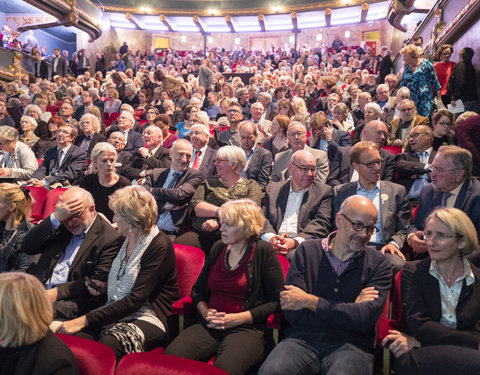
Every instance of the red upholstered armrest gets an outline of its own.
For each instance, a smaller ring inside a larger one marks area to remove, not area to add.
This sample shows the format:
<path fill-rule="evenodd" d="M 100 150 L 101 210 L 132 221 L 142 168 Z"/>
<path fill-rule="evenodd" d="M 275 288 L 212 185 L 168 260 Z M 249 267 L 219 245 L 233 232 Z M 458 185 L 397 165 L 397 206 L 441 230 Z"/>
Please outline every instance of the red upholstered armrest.
<path fill-rule="evenodd" d="M 189 311 L 192 309 L 192 304 L 193 304 L 191 296 L 185 296 L 185 297 L 179 300 L 178 300 L 172 304 L 172 314 L 177 315 L 184 315 Z"/>
<path fill-rule="evenodd" d="M 278 312 L 271 314 L 267 319 L 267 328 L 272 329 L 281 329 L 284 320 L 284 316 L 283 312 Z"/>
<path fill-rule="evenodd" d="M 380 327 L 377 338 L 378 342 L 378 346 L 382 347 L 381 343 L 385 337 L 389 334 L 389 330 L 393 330 L 396 329 L 396 321 L 391 319 L 385 319 L 380 323 Z"/>

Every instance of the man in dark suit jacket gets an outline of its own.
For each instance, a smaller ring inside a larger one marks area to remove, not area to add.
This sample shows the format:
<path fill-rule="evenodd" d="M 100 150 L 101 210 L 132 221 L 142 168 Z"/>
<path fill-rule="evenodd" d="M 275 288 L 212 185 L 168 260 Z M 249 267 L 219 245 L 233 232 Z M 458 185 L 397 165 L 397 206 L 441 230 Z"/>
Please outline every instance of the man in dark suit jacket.
<path fill-rule="evenodd" d="M 399 118 L 393 120 L 390 124 L 390 135 L 388 140 L 388 144 L 391 145 L 401 146 L 403 151 L 409 142 L 408 136 L 412 128 L 421 125 L 430 126 L 429 118 L 418 115 L 417 116 L 415 104 L 411 99 L 403 99 L 397 106 L 399 113 Z"/>
<path fill-rule="evenodd" d="M 406 190 L 403 186 L 387 181 L 380 181 L 380 167 L 377 163 L 381 163 L 380 155 L 374 143 L 362 141 L 353 146 L 351 153 L 352 163 L 359 176 L 358 181 L 336 186 L 333 191 L 333 202 L 332 217 L 335 217 L 345 199 L 354 195 L 363 195 L 370 199 L 378 210 L 377 231 L 370 237 L 370 244 L 387 255 L 393 266 L 395 271 L 400 270 L 406 259 L 400 250 L 405 242 L 407 229 L 410 224 L 411 211 Z"/>
<path fill-rule="evenodd" d="M 67 185 L 73 185 L 83 174 L 87 166 L 86 163 L 87 157 L 86 152 L 82 150 L 78 147 L 72 144 L 77 135 L 77 129 L 70 125 L 61 125 L 57 131 L 57 146 L 47 150 L 43 161 L 38 169 L 34 173 L 31 178 L 27 183 L 32 186 L 51 187 L 56 184 Z"/>
<path fill-rule="evenodd" d="M 204 179 L 200 171 L 189 168 L 190 160 L 192 156 L 192 145 L 185 139 L 175 141 L 170 149 L 171 167 L 154 169 L 152 173 L 145 179 L 144 186 L 151 191 L 156 200 L 159 211 L 157 226 L 167 234 L 174 237 L 178 236 L 183 225 L 186 213 L 187 205 L 190 201 L 196 189 Z"/>
<path fill-rule="evenodd" d="M 277 252 L 286 255 L 288 259 L 292 259 L 297 246 L 306 239 L 317 238 L 322 238 L 328 235 L 330 228 L 330 222 L 332 189 L 322 183 L 315 181 L 316 161 L 314 156 L 307 151 L 301 150 L 293 154 L 288 168 L 291 174 L 292 178 L 286 181 L 271 183 L 266 187 L 265 200 L 263 211 L 266 218 L 261 238 L 266 241 L 270 242 Z"/>
<path fill-rule="evenodd" d="M 56 48 L 54 48 L 54 55 L 52 61 L 53 68 L 52 69 L 52 75 L 58 75 L 62 77 L 65 77 L 68 71 L 68 64 L 66 60 L 60 53 L 60 49 Z"/>
<path fill-rule="evenodd" d="M 189 167 L 200 171 L 205 179 L 212 179 L 216 174 L 215 164 L 216 156 L 216 150 L 208 146 L 210 135 L 209 128 L 201 124 L 192 125 L 189 135 L 191 143 L 193 147 L 193 155 Z"/>
<path fill-rule="evenodd" d="M 325 184 L 329 171 L 329 167 L 326 153 L 324 151 L 313 149 L 306 145 L 307 137 L 307 131 L 305 125 L 299 122 L 293 121 L 295 122 L 290 123 L 287 130 L 287 136 L 289 144 L 291 148 L 276 155 L 275 158 L 270 181 L 276 182 L 286 180 L 288 177 L 290 160 L 292 156 L 296 151 L 305 150 L 315 156 L 317 168 L 315 180 Z"/>
<path fill-rule="evenodd" d="M 273 158 L 271 152 L 257 145 L 256 141 L 258 134 L 256 124 L 250 121 L 246 121 L 241 124 L 239 131 L 241 144 L 246 155 L 247 165 L 242 173 L 242 177 L 255 180 L 259 184 L 262 189 L 264 189 L 268 182 L 272 169 Z"/>
<path fill-rule="evenodd" d="M 123 168 L 121 174 L 130 180 L 135 180 L 144 177 L 150 173 L 153 168 L 169 168 L 171 161 L 168 149 L 161 146 L 162 142 L 163 142 L 161 129 L 155 126 L 149 126 L 143 131 L 144 146 L 134 153 L 128 164 Z"/>
<path fill-rule="evenodd" d="M 83 115 L 87 113 L 87 109 L 92 106 L 96 106 L 100 111 L 102 118 L 102 123 L 104 123 L 104 102 L 98 98 L 98 89 L 94 88 L 90 88 L 90 89 L 83 91 L 81 95 L 83 105 L 77 108 L 75 112 L 74 117 L 78 122 Z"/>
<path fill-rule="evenodd" d="M 381 158 L 381 164 L 380 179 L 384 181 L 392 181 L 394 176 L 395 156 L 389 152 L 381 148 L 388 137 L 388 128 L 382 121 L 371 121 L 366 124 L 362 131 L 361 140 L 375 143 L 378 147 Z M 350 161 L 350 153 L 351 147 L 337 147 L 333 143 L 329 151 L 335 155 L 330 167 L 330 172 L 326 183 L 333 187 L 352 181 L 354 169 Z"/>
<path fill-rule="evenodd" d="M 106 134 L 110 136 L 113 131 L 118 131 L 122 133 L 126 139 L 125 146 L 123 150 L 128 152 L 135 153 L 139 150 L 139 148 L 143 147 L 144 143 L 142 135 L 136 132 L 133 128 L 135 121 L 132 113 L 128 111 L 122 111 L 118 119 L 118 126 L 115 130 L 113 129 Z"/>
<path fill-rule="evenodd" d="M 35 61 L 34 62 L 34 75 L 36 78 L 47 79 L 48 77 L 48 66 L 46 61 L 41 59 L 41 55 L 40 52 L 36 52 L 34 56 Z"/>
<path fill-rule="evenodd" d="M 31 271 L 46 286 L 48 295 L 51 301 L 58 301 L 55 306 L 58 313 L 69 319 L 98 307 L 98 302 L 90 296 L 85 285 L 85 277 L 103 282 L 107 281 L 112 261 L 117 254 L 123 240 L 116 230 L 96 212 L 93 198 L 90 193 L 78 187 L 74 187 L 66 191 L 59 199 L 52 214 L 32 229 L 26 236 L 21 249 L 27 254 L 42 254 L 38 263 Z"/>
<path fill-rule="evenodd" d="M 408 137 L 410 146 L 412 151 L 408 152 L 404 152 L 396 155 L 395 170 L 398 175 L 398 183 L 406 187 L 410 199 L 418 199 L 422 187 L 430 181 L 429 171 L 430 173 L 430 165 L 433 161 L 436 153 L 432 148 L 434 137 L 432 129 L 428 126 L 423 125 L 412 128 Z"/>
<path fill-rule="evenodd" d="M 467 214 L 472 221 L 477 231 L 477 235 L 480 235 L 480 182 L 472 177 L 471 179 L 472 161 L 471 154 L 465 149 L 455 146 L 441 146 L 439 149 L 431 166 L 431 175 L 432 183 L 424 186 L 421 192 L 420 201 L 416 215 L 411 225 L 408 230 L 408 235 L 407 239 L 409 244 L 417 254 L 425 254 L 427 250 L 423 238 L 423 230 L 425 225 L 425 221 L 429 214 L 437 207 L 452 207 L 460 209 Z M 480 263 L 475 260 L 477 266 Z"/>
<path fill-rule="evenodd" d="M 318 112 L 313 115 L 310 122 L 311 135 L 308 139 L 308 143 L 310 147 L 327 152 L 328 161 L 330 166 L 333 161 L 339 146 L 346 147 L 352 145 L 350 133 L 336 129 L 332 126 L 324 112 Z"/>

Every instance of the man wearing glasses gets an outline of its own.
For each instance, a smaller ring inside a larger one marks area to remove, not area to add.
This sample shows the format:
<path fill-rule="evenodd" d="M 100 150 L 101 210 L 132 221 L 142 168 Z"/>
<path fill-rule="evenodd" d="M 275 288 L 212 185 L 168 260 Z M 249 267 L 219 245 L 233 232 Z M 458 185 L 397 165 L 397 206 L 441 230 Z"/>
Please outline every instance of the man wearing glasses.
<path fill-rule="evenodd" d="M 286 338 L 280 342 L 270 354 L 260 369 L 259 375 L 308 374 L 324 374 L 365 375 L 373 373 L 373 357 L 375 330 L 375 323 L 380 315 L 386 301 L 392 278 L 391 266 L 385 256 L 366 245 L 375 228 L 377 220 L 377 209 L 367 197 L 353 196 L 345 200 L 335 218 L 338 231 L 334 232 L 322 239 L 307 241 L 299 245 L 291 263 L 284 290 L 280 295 L 280 305 L 291 326 L 286 333 Z"/>
<path fill-rule="evenodd" d="M 322 183 L 325 183 L 329 170 L 327 157 L 327 153 L 321 150 L 314 149 L 306 145 L 307 137 L 307 131 L 305 125 L 299 122 L 295 121 L 290 123 L 287 129 L 287 138 L 289 143 L 290 149 L 277 154 L 275 157 L 273 168 L 270 180 L 274 182 L 287 180 L 291 176 L 289 168 L 291 158 L 294 153 L 300 150 L 305 150 L 311 153 L 316 158 L 316 167 L 315 180 Z"/>
<path fill-rule="evenodd" d="M 219 133 L 217 141 L 220 146 L 230 145 L 234 146 L 241 147 L 239 131 L 240 122 L 242 121 L 244 117 L 242 113 L 242 109 L 241 105 L 237 102 L 231 102 L 228 107 L 227 116 L 230 126 L 230 128 Z"/>
<path fill-rule="evenodd" d="M 406 260 L 401 251 L 406 238 L 406 231 L 410 224 L 411 211 L 405 187 L 392 182 L 380 180 L 381 156 L 375 143 L 362 141 L 354 145 L 349 153 L 352 166 L 358 174 L 358 181 L 346 183 L 335 187 L 333 191 L 333 218 L 338 211 L 343 201 L 350 196 L 359 195 L 367 197 L 375 206 L 378 212 L 376 227 L 370 238 L 368 245 L 373 247 L 385 254 L 392 264 L 394 273 L 402 268 Z"/>
<path fill-rule="evenodd" d="M 298 245 L 307 239 L 327 237 L 330 229 L 331 203 L 332 189 L 322 183 L 315 181 L 316 167 L 315 157 L 309 152 L 305 150 L 301 150 L 294 153 L 288 167 L 292 179 L 268 184 L 266 188 L 265 203 L 263 209 L 266 220 L 261 238 L 270 243 L 277 253 L 284 255 L 291 261 Z"/>
<path fill-rule="evenodd" d="M 70 125 L 64 125 L 59 127 L 56 138 L 57 146 L 51 148 L 46 151 L 44 160 L 27 183 L 28 185 L 51 188 L 62 186 L 70 186 L 80 179 L 87 166 L 86 164 L 87 156 L 86 152 L 80 148 L 72 144 L 77 135 L 77 129 Z"/>
<path fill-rule="evenodd" d="M 408 235 L 407 239 L 409 244 L 420 257 L 428 256 L 426 247 L 423 237 L 423 232 L 425 220 L 432 211 L 437 207 L 452 207 L 460 209 L 467 214 L 474 224 L 478 234 L 480 234 L 480 182 L 476 179 L 472 177 L 472 155 L 468 150 L 455 146 L 440 146 L 431 166 L 431 171 L 430 175 L 432 182 L 423 188 L 420 195 L 420 202 L 417 213 L 408 231 Z M 477 266 L 480 262 L 475 263 Z"/>
<path fill-rule="evenodd" d="M 398 175 L 398 183 L 404 186 L 408 192 L 408 197 L 412 200 L 418 200 L 422 187 L 430 182 L 430 176 L 431 164 L 433 161 L 436 153 L 433 149 L 434 136 L 432 129 L 428 126 L 417 126 L 412 128 L 407 138 L 411 149 L 411 151 L 401 153 L 396 156 L 395 170 Z"/>
<path fill-rule="evenodd" d="M 42 254 L 38 263 L 30 272 L 37 277 L 45 284 L 49 298 L 54 303 L 57 319 L 70 319 L 83 314 L 99 306 L 95 300 L 90 297 L 85 284 L 85 277 L 106 282 L 111 264 L 124 240 L 118 233 L 101 215 L 97 215 L 93 198 L 90 193 L 81 188 L 75 187 L 66 191 L 58 200 L 53 213 L 47 218 L 34 227 L 26 236 L 21 250 L 27 254 Z"/>
<path fill-rule="evenodd" d="M 400 118 L 392 120 L 390 124 L 390 136 L 387 144 L 391 145 L 400 146 L 404 150 L 408 142 L 407 136 L 415 126 L 423 125 L 430 126 L 430 122 L 428 118 L 417 114 L 415 104 L 412 100 L 408 99 L 401 101 L 397 106 Z"/>

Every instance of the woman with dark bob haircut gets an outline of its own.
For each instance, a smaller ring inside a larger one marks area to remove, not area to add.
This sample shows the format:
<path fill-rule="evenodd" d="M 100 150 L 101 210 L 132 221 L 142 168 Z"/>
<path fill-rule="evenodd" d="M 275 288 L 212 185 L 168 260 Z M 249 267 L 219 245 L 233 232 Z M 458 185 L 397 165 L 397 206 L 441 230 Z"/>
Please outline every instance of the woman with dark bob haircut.
<path fill-rule="evenodd" d="M 455 208 L 438 208 L 427 217 L 423 236 L 430 258 L 417 262 L 407 263 L 401 274 L 402 291 L 401 295 L 407 326 L 406 334 L 392 329 L 382 343 L 388 346 L 396 358 L 395 369 L 397 374 L 414 375 L 426 374 L 445 375 L 456 374 L 469 375 L 480 374 L 480 269 L 473 265 L 467 258 L 478 246 L 477 234 L 471 219 L 462 211 Z"/>
<path fill-rule="evenodd" d="M 189 327 L 166 348 L 165 354 L 188 358 L 205 362 L 216 355 L 214 366 L 224 370 L 233 375 L 244 374 L 253 366 L 260 363 L 264 358 L 264 331 L 267 317 L 279 307 L 279 294 L 283 287 L 283 276 L 281 267 L 277 257 L 270 244 L 259 239 L 265 221 L 260 207 L 252 201 L 247 199 L 228 201 L 222 205 L 219 211 L 221 227 L 221 239 L 214 244 L 198 279 L 192 289 L 192 300 L 200 316 L 200 322 Z"/>

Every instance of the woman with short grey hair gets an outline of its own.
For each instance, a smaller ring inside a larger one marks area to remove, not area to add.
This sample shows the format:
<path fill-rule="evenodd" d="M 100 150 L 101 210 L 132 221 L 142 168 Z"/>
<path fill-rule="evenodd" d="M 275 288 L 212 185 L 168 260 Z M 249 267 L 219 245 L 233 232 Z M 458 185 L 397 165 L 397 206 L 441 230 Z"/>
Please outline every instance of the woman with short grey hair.
<path fill-rule="evenodd" d="M 22 184 L 28 180 L 29 180 L 38 167 L 38 163 L 36 159 L 35 155 L 28 145 L 18 141 L 19 136 L 17 130 L 9 126 L 0 126 L 0 147 L 4 154 L 3 160 L 0 163 L 0 176 L 3 177 L 11 178 L 14 183 Z"/>

